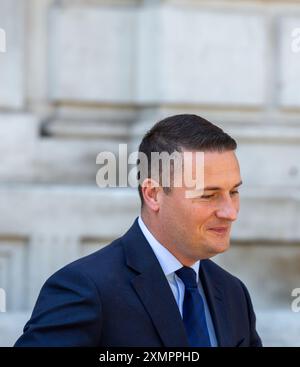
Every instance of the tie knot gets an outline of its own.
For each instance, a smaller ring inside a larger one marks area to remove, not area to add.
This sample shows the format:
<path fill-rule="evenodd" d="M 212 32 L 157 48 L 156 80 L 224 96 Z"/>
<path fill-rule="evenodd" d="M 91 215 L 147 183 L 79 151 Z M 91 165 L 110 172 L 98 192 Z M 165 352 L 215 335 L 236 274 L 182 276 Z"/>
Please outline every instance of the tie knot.
<path fill-rule="evenodd" d="M 197 288 L 196 275 L 196 273 L 192 268 L 183 266 L 185 267 L 183 267 L 176 271 L 177 276 L 182 280 L 186 288 Z"/>

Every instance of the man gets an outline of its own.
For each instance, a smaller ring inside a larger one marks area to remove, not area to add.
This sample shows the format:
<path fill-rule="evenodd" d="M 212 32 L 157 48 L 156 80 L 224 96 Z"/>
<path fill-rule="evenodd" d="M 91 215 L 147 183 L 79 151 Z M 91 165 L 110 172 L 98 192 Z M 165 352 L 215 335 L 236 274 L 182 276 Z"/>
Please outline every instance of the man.
<path fill-rule="evenodd" d="M 98 252 L 76 261 L 60 270 L 48 279 L 41 291 L 31 318 L 24 328 L 24 333 L 17 342 L 15 346 L 149 346 L 153 347 L 224 346 L 261 346 L 261 341 L 255 329 L 255 316 L 248 291 L 242 282 L 208 259 L 229 249 L 231 224 L 237 217 L 239 209 L 239 197 L 238 188 L 241 183 L 239 165 L 235 154 L 236 142 L 219 128 L 201 117 L 194 115 L 176 115 L 158 122 L 144 137 L 138 150 L 145 154 L 150 164 L 152 152 L 185 153 L 204 152 L 204 186 L 194 190 L 186 185 L 174 185 L 176 173 L 173 163 L 171 186 L 162 186 L 160 170 L 159 182 L 154 180 L 149 168 L 145 178 L 140 180 L 139 191 L 142 203 L 141 214 L 126 234 Z M 196 160 L 192 160 L 191 166 L 194 178 L 198 168 Z"/>

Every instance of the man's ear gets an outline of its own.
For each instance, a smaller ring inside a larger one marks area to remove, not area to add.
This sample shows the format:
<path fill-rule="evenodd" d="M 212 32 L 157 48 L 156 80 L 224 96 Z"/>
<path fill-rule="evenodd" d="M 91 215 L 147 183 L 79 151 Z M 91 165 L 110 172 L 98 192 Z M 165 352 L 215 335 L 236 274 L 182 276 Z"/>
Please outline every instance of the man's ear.
<path fill-rule="evenodd" d="M 160 207 L 160 193 L 162 189 L 156 181 L 150 178 L 147 178 L 142 182 L 141 187 L 142 193 L 144 201 L 144 204 L 151 210 L 155 212 L 158 212 Z"/>

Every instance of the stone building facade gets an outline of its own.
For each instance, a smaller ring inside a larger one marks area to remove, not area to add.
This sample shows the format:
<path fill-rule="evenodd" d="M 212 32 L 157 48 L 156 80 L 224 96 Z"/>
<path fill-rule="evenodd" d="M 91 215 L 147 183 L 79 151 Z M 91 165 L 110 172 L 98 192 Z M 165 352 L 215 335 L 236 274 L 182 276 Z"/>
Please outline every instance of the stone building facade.
<path fill-rule="evenodd" d="M 170 114 L 196 113 L 218 124 L 236 138 L 244 183 L 241 193 L 241 214 L 233 230 L 231 251 L 216 257 L 216 261 L 241 278 L 250 290 L 257 315 L 258 328 L 265 345 L 300 345 L 300 313 L 291 311 L 292 290 L 300 287 L 300 53 L 297 46 L 297 31 L 300 27 L 300 1 L 162 0 L 0 0 L 0 27 L 6 33 L 6 52 L 0 52 L 0 284 L 6 293 L 6 312 L 0 313 L 0 346 L 12 345 L 30 314 L 40 288 L 49 275 L 64 265 L 105 245 L 125 231 L 139 212 L 139 199 L 136 190 L 129 188 L 98 189 L 95 180 L 97 171 L 96 156 L 102 151 L 118 152 L 119 143 L 126 143 L 134 151 L 142 135 L 155 121 Z"/>

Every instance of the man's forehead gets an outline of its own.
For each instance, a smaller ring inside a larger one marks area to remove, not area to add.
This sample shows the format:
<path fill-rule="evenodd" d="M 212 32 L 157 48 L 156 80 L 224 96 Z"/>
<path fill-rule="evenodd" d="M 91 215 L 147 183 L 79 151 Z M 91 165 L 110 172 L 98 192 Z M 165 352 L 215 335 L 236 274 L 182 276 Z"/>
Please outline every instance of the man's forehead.
<path fill-rule="evenodd" d="M 204 155 L 204 187 L 219 187 L 223 188 L 228 187 L 233 187 L 241 182 L 240 170 L 237 158 L 235 156 L 233 152 L 231 155 L 216 156 L 212 157 L 210 155 L 209 159 L 206 159 L 207 156 Z"/>
<path fill-rule="evenodd" d="M 187 173 L 190 168 L 193 172 L 192 176 L 194 180 L 193 185 L 190 185 L 189 188 L 198 191 L 210 189 L 211 190 L 229 190 L 240 185 L 241 183 L 240 171 L 238 161 L 233 151 L 221 152 L 202 152 L 194 151 L 192 152 L 185 152 L 185 168 L 187 168 Z"/>

